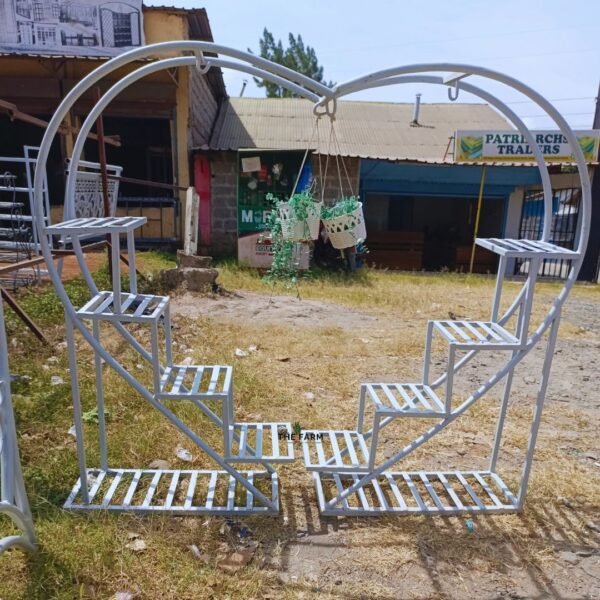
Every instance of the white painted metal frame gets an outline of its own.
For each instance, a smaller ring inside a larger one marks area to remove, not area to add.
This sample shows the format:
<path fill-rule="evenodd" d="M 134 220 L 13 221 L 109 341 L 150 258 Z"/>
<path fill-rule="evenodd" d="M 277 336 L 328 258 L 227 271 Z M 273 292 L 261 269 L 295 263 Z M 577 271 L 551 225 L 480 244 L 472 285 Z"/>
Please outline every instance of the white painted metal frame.
<path fill-rule="evenodd" d="M 10 387 L 10 376 L 8 360 L 8 349 L 4 324 L 3 302 L 0 297 L 0 513 L 8 515 L 16 527 L 20 530 L 19 534 L 0 537 L 0 554 L 9 548 L 18 547 L 32 552 L 36 547 L 36 541 L 32 517 L 26 493 L 21 469 Z"/>
<path fill-rule="evenodd" d="M 576 279 L 589 234 L 591 202 L 589 178 L 582 153 L 568 124 L 544 98 L 517 80 L 491 70 L 469 65 L 444 63 L 406 66 L 382 71 L 330 88 L 256 56 L 207 42 L 183 41 L 163 43 L 132 50 L 102 65 L 76 85 L 61 104 L 50 123 L 40 149 L 39 162 L 45 165 L 51 141 L 65 115 L 79 96 L 107 74 L 135 60 L 166 52 L 192 52 L 193 56 L 180 56 L 145 64 L 113 85 L 94 107 L 81 128 L 75 147 L 67 182 L 66 203 L 72 201 L 79 158 L 87 132 L 110 100 L 139 78 L 162 69 L 192 65 L 203 72 L 212 67 L 231 68 L 273 81 L 315 102 L 315 114 L 335 115 L 336 99 L 363 89 L 416 82 L 452 86 L 452 101 L 462 90 L 481 98 L 502 112 L 518 129 L 531 146 L 540 171 L 544 196 L 544 228 L 539 242 L 495 240 L 477 242 L 500 254 L 500 266 L 490 322 L 431 322 L 428 328 L 423 381 L 416 390 L 434 390 L 445 384 L 446 394 L 442 411 L 438 406 L 429 416 L 438 421 L 424 433 L 379 465 L 375 460 L 379 430 L 399 416 L 416 416 L 423 412 L 418 405 L 397 408 L 384 387 L 360 390 L 358 431 L 322 432 L 330 443 L 331 455 L 325 454 L 321 441 L 315 444 L 316 461 L 312 459 L 310 442 L 304 443 L 306 465 L 313 469 L 321 511 L 325 514 L 433 513 L 520 511 L 523 507 L 547 384 L 561 308 Z M 516 89 L 543 109 L 556 123 L 572 147 L 581 178 L 582 206 L 577 248 L 573 253 L 549 244 L 552 209 L 552 192 L 547 167 L 532 135 L 519 118 L 495 96 L 465 81 L 472 74 Z M 148 353 L 124 327 L 122 318 L 110 322 L 155 368 L 155 392 L 144 389 L 103 347 L 96 332 L 90 332 L 66 296 L 50 256 L 46 231 L 40 230 L 41 244 L 56 291 L 64 302 L 69 340 L 75 327 L 97 353 L 97 366 L 104 360 L 153 405 L 213 458 L 221 468 L 248 491 L 248 495 L 272 512 L 278 509 L 274 499 L 261 494 L 248 476 L 232 468 L 227 462 L 250 456 L 243 438 L 251 428 L 233 422 L 232 394 L 228 393 L 221 419 L 201 399 L 191 400 L 224 431 L 225 457 L 221 457 L 164 406 L 159 395 L 163 367 L 155 363 L 157 341 L 153 341 L 153 351 Z M 505 387 L 489 471 L 455 473 L 397 472 L 389 470 L 401 459 L 449 425 L 503 378 Z M 514 495 L 506 487 L 495 471 L 514 368 L 548 330 L 550 334 L 520 488 Z M 539 260 L 560 255 L 572 260 L 572 267 L 564 286 L 545 319 L 532 334 L 528 330 Z M 452 405 L 452 377 L 480 351 L 487 348 L 510 350 L 510 359 L 459 405 Z M 508 255 L 531 260 L 527 280 L 507 311 L 499 318 L 500 294 Z M 428 364 L 431 354 L 431 338 L 435 329 L 449 341 L 448 369 L 435 381 L 429 383 Z M 81 507 L 99 507 L 90 503 L 93 487 L 88 486 L 82 430 L 78 429 Z M 70 355 L 76 427 L 80 414 L 75 355 L 70 343 Z M 367 393 L 376 406 L 373 428 L 363 432 L 364 411 Z M 80 246 L 75 235 L 73 245 L 93 297 L 99 293 L 84 263 Z M 402 478 L 416 502 L 415 510 L 404 510 L 408 505 L 393 478 Z M 42 213 L 42 179 L 35 174 L 36 211 Z M 371 485 L 380 505 L 369 505 L 364 491 Z M 386 480 L 396 504 L 387 501 L 380 482 Z M 517 324 L 514 336 L 503 328 L 516 314 Z M 451 502 L 445 505 L 434 487 L 441 485 Z M 457 479 L 460 493 L 466 493 L 471 500 L 464 502 L 449 478 Z M 114 289 L 114 309 L 117 313 L 122 291 Z M 330 478 L 334 483 L 333 493 L 325 495 L 325 483 Z M 417 484 L 424 486 L 429 498 L 416 494 Z M 483 490 L 477 493 L 468 478 L 472 477 Z M 265 469 L 273 481 L 274 470 L 265 462 Z M 239 450 L 232 453 L 231 440 L 236 439 Z M 458 360 L 455 351 L 462 350 L 467 353 Z M 450 77 L 425 73 L 454 73 Z M 360 499 L 358 507 L 351 504 L 353 497 Z M 504 500 L 490 485 L 496 484 Z M 390 403 L 384 407 L 381 392 Z M 134 239 L 131 228 L 126 234 Z"/>

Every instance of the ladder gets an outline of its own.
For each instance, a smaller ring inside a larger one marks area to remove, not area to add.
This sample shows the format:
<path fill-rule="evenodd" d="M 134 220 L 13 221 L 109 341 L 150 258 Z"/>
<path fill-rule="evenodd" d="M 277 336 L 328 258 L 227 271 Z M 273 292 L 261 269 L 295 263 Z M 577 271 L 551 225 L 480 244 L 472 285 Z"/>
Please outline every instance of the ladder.
<path fill-rule="evenodd" d="M 393 383 L 363 383 L 360 388 L 356 429 L 347 430 L 311 430 L 302 435 L 304 466 L 313 474 L 320 511 L 323 515 L 336 516 L 344 515 L 371 516 L 384 513 L 413 514 L 507 513 L 521 510 L 524 502 L 560 316 L 559 310 L 553 317 L 542 377 L 533 418 L 521 479 L 518 487 L 511 489 L 498 472 L 497 463 L 515 368 L 537 341 L 530 336 L 530 322 L 537 276 L 544 259 L 579 260 L 580 253 L 543 241 L 477 238 L 476 244 L 499 255 L 499 265 L 490 318 L 484 321 L 464 320 L 430 320 L 427 327 L 422 377 L 420 381 Z M 505 381 L 493 447 L 488 467 L 484 469 L 425 471 L 404 471 L 393 469 L 404 458 L 454 422 L 501 380 Z M 507 356 L 504 366 L 465 399 L 458 399 L 454 391 L 454 381 L 461 368 L 479 353 L 491 351 L 500 352 Z M 428 419 L 434 423 L 421 434 L 387 458 L 378 455 L 380 431 L 400 418 Z M 510 258 L 529 261 L 527 278 L 507 311 L 500 316 L 502 289 Z M 432 382 L 430 365 L 434 336 L 438 336 L 447 346 L 446 371 Z"/>
<path fill-rule="evenodd" d="M 79 469 L 79 478 L 67 499 L 65 508 L 79 511 L 98 510 L 143 513 L 165 512 L 184 515 L 203 514 L 237 515 L 244 514 L 276 514 L 279 509 L 279 482 L 273 464 L 294 461 L 291 423 L 248 423 L 235 421 L 233 400 L 233 368 L 226 365 L 186 365 L 173 363 L 169 297 L 140 293 L 137 286 L 135 262 L 135 231 L 146 225 L 146 218 L 134 216 L 73 218 L 45 228 L 45 234 L 72 244 L 76 253 L 81 250 L 80 240 L 92 237 L 110 237 L 112 254 L 112 290 L 96 290 L 92 280 L 88 279 L 92 296 L 76 313 L 77 325 L 67 317 L 67 334 Z M 109 466 L 107 431 L 104 414 L 103 359 L 175 427 L 217 463 L 220 468 L 215 470 L 133 469 Z M 74 341 L 74 326 L 85 326 L 101 346 L 101 323 L 109 323 L 152 367 L 152 383 L 147 386 L 139 381 L 108 353 L 102 354 L 95 349 L 96 394 L 99 422 L 100 463 L 98 467 L 87 468 Z M 222 452 L 218 452 L 169 408 L 171 401 L 192 403 L 221 432 Z M 122 238 L 125 243 L 128 263 L 129 289 L 122 289 L 119 256 Z M 149 347 L 145 347 L 132 334 L 130 325 L 149 328 Z M 255 466 L 247 470 L 238 470 L 237 463 Z"/>

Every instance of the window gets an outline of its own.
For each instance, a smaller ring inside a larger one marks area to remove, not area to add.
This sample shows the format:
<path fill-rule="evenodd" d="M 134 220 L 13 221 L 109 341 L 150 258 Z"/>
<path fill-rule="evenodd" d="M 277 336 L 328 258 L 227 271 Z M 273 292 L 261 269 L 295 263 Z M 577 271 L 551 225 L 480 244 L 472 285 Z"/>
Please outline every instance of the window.
<path fill-rule="evenodd" d="M 50 27 L 37 27 L 37 45 L 56 46 L 56 32 L 54 28 Z"/>
<path fill-rule="evenodd" d="M 36 0 L 33 4 L 33 15 L 34 21 L 40 21 L 44 20 L 44 7 L 42 1 L 38 0 Z"/>

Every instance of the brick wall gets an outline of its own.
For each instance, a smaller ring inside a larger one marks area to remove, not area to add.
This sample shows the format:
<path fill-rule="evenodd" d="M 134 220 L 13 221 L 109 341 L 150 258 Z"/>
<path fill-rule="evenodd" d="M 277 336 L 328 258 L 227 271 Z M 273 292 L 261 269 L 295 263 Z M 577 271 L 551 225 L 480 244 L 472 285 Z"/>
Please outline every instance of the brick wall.
<path fill-rule="evenodd" d="M 358 195 L 360 174 L 360 159 L 345 157 L 344 162 L 345 167 L 348 172 L 348 178 L 342 165 L 341 158 L 339 160 L 339 168 L 341 172 L 341 189 L 344 196 L 350 196 L 350 186 L 354 195 Z M 338 167 L 335 156 L 330 156 L 326 176 L 321 184 L 324 185 L 325 191 L 324 199 L 326 204 L 332 204 L 342 195 L 340 192 L 340 178 L 338 175 Z M 327 156 L 320 156 L 321 168 L 319 165 L 319 156 L 312 156 L 313 175 L 317 178 L 324 178 L 320 175 L 320 168 L 324 175 Z M 320 188 L 317 188 L 319 197 L 321 193 Z M 347 183 L 349 177 L 351 186 Z"/>
<path fill-rule="evenodd" d="M 212 238 L 211 253 L 215 256 L 237 256 L 237 152 L 210 152 L 209 159 L 211 164 L 212 216 Z"/>

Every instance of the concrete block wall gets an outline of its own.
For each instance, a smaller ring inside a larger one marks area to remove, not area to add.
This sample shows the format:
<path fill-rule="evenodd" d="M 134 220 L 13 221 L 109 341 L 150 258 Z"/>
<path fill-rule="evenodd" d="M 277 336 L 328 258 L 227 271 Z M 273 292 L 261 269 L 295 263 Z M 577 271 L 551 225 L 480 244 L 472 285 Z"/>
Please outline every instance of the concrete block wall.
<path fill-rule="evenodd" d="M 313 174 L 320 182 L 324 187 L 324 199 L 326 204 L 333 204 L 342 196 L 348 196 L 352 193 L 358 196 L 360 176 L 360 158 L 344 157 L 343 160 L 346 171 L 342 165 L 342 157 L 338 158 L 341 175 L 341 192 L 340 189 L 340 177 L 338 174 L 338 164 L 335 156 L 330 156 L 325 177 L 323 177 L 327 160 L 327 156 L 321 155 L 322 156 L 314 155 L 312 159 Z M 321 192 L 320 188 L 316 188 L 320 197 Z M 348 176 L 345 175 L 347 170 Z"/>
<path fill-rule="evenodd" d="M 211 152 L 209 156 L 211 165 L 212 215 L 212 237 L 211 252 L 213 256 L 236 256 L 237 250 L 237 152 Z"/>

